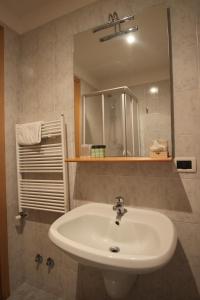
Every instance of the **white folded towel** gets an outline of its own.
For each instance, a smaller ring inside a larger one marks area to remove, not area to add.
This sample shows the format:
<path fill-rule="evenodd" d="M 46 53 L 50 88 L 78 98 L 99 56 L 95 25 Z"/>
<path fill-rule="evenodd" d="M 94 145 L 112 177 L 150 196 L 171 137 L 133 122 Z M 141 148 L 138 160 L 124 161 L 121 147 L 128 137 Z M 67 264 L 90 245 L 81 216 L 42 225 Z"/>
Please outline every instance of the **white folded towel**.
<path fill-rule="evenodd" d="M 43 122 L 42 121 L 38 121 L 38 122 L 29 123 L 21 124 L 17 124 L 16 127 L 16 137 L 18 144 L 23 145 L 30 145 L 39 144 L 41 141 L 41 126 Z"/>
<path fill-rule="evenodd" d="M 162 152 L 167 151 L 167 141 L 161 140 L 163 141 L 159 140 L 154 140 L 152 145 L 150 146 L 150 150 L 153 152 Z"/>

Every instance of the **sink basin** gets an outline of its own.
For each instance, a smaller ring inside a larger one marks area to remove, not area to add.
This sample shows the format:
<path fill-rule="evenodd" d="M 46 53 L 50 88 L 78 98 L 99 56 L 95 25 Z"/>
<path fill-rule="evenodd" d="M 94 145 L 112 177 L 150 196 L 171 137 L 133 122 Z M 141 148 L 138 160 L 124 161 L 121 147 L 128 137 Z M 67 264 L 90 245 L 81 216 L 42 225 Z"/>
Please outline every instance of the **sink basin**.
<path fill-rule="evenodd" d="M 122 217 L 121 222 L 119 226 L 115 224 L 116 212 L 113 211 L 111 205 L 94 203 L 96 204 L 87 204 L 77 208 L 67 213 L 55 221 L 51 226 L 49 232 L 49 236 L 53 243 L 73 256 L 77 256 L 77 259 L 85 260 L 89 264 L 97 264 L 103 267 L 138 273 L 145 273 L 161 267 L 169 261 L 173 254 L 176 247 L 177 238 L 175 229 L 173 224 L 167 216 L 155 211 L 146 209 L 128 208 L 128 212 Z M 118 247 L 119 252 L 111 252 L 111 247 Z"/>
<path fill-rule="evenodd" d="M 96 204 L 87 204 L 74 209 L 57 219 L 51 226 L 49 232 L 49 236 L 53 243 L 68 253 L 72 255 L 80 262 L 98 267 L 106 271 L 107 270 L 123 273 L 141 274 L 153 271 L 160 268 L 168 262 L 174 253 L 176 247 L 177 239 L 176 231 L 174 226 L 170 219 L 161 213 L 153 210 L 127 207 L 127 213 L 121 218 L 120 225 L 116 225 L 116 214 L 111 205 L 94 203 Z M 104 276 L 110 279 L 110 273 L 109 276 Z"/>

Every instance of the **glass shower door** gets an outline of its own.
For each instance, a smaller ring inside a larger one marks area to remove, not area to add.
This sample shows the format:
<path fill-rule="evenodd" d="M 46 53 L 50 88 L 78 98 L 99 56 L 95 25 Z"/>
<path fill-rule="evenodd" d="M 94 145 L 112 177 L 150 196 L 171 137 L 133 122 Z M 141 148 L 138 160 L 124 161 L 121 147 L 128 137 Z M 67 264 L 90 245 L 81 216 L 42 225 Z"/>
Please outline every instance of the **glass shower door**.
<path fill-rule="evenodd" d="M 88 96 L 83 98 L 83 117 L 82 115 L 83 121 L 83 144 L 103 144 L 103 132 L 102 103 L 102 95 L 91 95 L 93 96 Z"/>
<path fill-rule="evenodd" d="M 137 101 L 131 96 L 127 94 L 125 95 L 126 99 L 126 155 L 129 156 L 139 156 L 139 139 L 138 116 L 138 112 Z"/>
<path fill-rule="evenodd" d="M 125 152 L 124 145 L 124 131 L 123 133 L 124 126 L 124 122 L 123 113 L 124 105 L 122 97 L 122 94 L 118 93 L 106 93 L 104 96 L 104 124 L 105 132 L 104 132 L 106 148 L 106 156 L 124 156 Z"/>
<path fill-rule="evenodd" d="M 132 98 L 128 95 L 126 93 L 125 97 L 126 105 L 126 153 L 127 151 L 126 155 L 129 156 L 134 156 L 134 143 L 133 124 L 133 107 Z"/>
<path fill-rule="evenodd" d="M 138 107 L 138 102 L 133 98 L 132 97 L 133 109 L 133 131 L 134 141 L 133 139 L 134 145 L 134 156 L 140 156 L 140 137 L 139 130 L 140 130 L 139 126 L 139 122 Z"/>
<path fill-rule="evenodd" d="M 103 93 L 85 95 L 83 99 L 83 106 L 82 123 L 83 127 L 82 142 L 84 144 L 91 144 L 95 145 L 102 144 L 106 144 L 106 156 L 139 156 L 140 150 L 138 120 L 138 114 L 137 99 L 132 95 L 125 92 L 127 91 L 118 91 L 114 90 L 101 91 Z"/>

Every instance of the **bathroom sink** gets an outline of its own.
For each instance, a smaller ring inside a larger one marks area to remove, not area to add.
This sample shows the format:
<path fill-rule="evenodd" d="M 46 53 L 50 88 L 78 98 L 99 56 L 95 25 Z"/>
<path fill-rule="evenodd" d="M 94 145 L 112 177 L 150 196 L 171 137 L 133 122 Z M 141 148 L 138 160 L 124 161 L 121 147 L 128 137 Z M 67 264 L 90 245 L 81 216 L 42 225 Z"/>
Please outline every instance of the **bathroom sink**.
<path fill-rule="evenodd" d="M 117 270 L 121 272 L 125 272 L 139 274 L 150 272 L 160 268 L 168 262 L 174 253 L 176 247 L 177 239 L 176 231 L 173 224 L 170 219 L 163 214 L 159 212 L 147 209 L 132 208 L 128 206 L 127 211 L 121 219 L 120 224 L 116 226 L 116 214 L 111 205 L 105 204 L 87 204 L 74 209 L 57 219 L 51 226 L 49 232 L 49 236 L 53 243 L 74 257 L 80 262 L 98 267 L 102 269 Z"/>

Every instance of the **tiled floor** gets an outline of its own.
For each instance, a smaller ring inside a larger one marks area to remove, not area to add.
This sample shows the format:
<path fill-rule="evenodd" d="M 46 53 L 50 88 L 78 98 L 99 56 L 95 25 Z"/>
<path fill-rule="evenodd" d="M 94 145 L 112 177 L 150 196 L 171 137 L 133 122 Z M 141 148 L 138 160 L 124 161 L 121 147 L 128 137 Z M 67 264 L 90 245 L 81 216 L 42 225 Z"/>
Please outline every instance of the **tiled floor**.
<path fill-rule="evenodd" d="M 63 300 L 60 298 L 58 298 L 55 296 L 42 290 L 36 288 L 26 283 L 24 283 L 7 299 L 10 300 Z"/>

